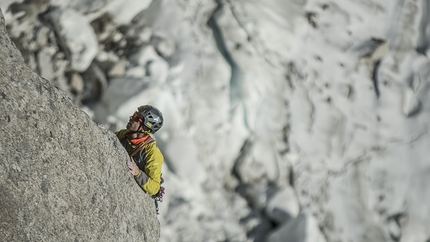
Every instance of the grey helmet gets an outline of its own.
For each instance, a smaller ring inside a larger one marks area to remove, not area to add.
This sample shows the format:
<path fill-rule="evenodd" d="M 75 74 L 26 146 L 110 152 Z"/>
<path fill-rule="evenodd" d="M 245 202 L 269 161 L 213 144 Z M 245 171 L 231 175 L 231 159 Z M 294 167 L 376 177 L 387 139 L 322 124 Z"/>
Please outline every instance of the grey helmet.
<path fill-rule="evenodd" d="M 144 105 L 139 107 L 138 108 L 138 112 L 141 117 L 143 121 L 141 124 L 145 130 L 147 130 L 151 132 L 149 133 L 154 133 L 158 131 L 162 126 L 164 120 L 161 112 L 156 108 L 150 105 Z"/>

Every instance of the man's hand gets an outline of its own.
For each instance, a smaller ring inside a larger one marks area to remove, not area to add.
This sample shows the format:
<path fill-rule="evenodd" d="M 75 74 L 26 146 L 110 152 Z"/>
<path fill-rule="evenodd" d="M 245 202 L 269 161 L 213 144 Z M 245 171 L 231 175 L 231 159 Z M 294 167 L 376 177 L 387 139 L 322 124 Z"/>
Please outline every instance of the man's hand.
<path fill-rule="evenodd" d="M 137 165 L 133 159 L 134 158 L 130 157 L 130 160 L 127 161 L 127 165 L 129 169 L 131 174 L 133 174 L 133 176 L 135 176 L 139 175 L 140 171 L 139 167 Z"/>

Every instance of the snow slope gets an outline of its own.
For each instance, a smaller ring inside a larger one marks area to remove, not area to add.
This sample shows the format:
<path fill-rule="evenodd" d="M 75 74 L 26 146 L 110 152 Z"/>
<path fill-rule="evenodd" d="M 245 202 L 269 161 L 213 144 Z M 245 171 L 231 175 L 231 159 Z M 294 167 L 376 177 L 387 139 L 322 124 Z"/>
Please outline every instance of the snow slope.
<path fill-rule="evenodd" d="M 53 15 L 63 12 L 78 18 L 86 24 L 82 29 L 93 30 L 98 43 L 97 50 L 91 48 L 94 38 L 93 32 L 83 37 L 61 29 L 68 26 L 54 26 L 62 38 L 48 37 L 61 48 L 50 47 L 53 54 L 43 56 L 32 62 L 30 53 L 50 53 L 42 41 L 36 42 L 37 52 L 25 46 L 33 41 L 28 35 L 20 38 L 22 48 L 29 52 L 28 63 L 36 70 L 52 77 L 51 81 L 65 90 L 98 122 L 116 129 L 123 127 L 138 105 L 149 103 L 157 106 L 165 115 L 165 126 L 155 136 L 165 156 L 166 199 L 161 205 L 161 241 L 400 241 L 404 242 L 427 241 L 430 237 L 429 189 L 425 187 L 429 180 L 429 107 L 427 99 L 429 72 L 428 45 L 428 1 L 420 0 L 288 0 L 140 1 L 124 1 L 120 11 L 114 11 L 119 1 L 56 1 L 47 4 L 60 8 Z M 36 36 L 49 22 L 25 22 L 19 12 L 10 8 L 5 14 L 12 36 L 32 26 Z M 86 44 L 85 52 L 67 45 L 73 41 Z M 51 14 L 49 9 L 36 12 L 43 19 Z M 5 1 L 1 6 L 7 6 L 13 1 Z M 45 63 L 52 63 L 55 73 Z M 69 48 L 70 54 L 60 54 Z"/>

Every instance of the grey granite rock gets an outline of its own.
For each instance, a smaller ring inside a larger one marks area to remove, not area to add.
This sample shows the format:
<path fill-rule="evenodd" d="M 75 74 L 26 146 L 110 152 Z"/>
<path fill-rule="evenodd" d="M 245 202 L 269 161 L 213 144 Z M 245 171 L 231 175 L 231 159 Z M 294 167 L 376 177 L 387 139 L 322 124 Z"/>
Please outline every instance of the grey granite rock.
<path fill-rule="evenodd" d="M 125 164 L 127 155 L 113 133 L 97 125 L 67 97 L 65 93 L 54 87 L 45 79 L 38 76 L 26 66 L 20 53 L 6 34 L 4 16 L 0 13 L 0 157 L 0 237 L 2 241 L 158 241 L 160 229 L 152 199 L 140 190 L 129 173 Z"/>

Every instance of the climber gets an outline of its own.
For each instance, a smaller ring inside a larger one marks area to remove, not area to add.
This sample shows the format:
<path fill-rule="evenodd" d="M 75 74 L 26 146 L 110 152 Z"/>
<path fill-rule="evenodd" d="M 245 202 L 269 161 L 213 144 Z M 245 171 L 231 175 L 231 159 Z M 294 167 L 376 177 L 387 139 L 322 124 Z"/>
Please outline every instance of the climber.
<path fill-rule="evenodd" d="M 150 134 L 153 134 L 159 130 L 163 124 L 163 117 L 161 112 L 155 107 L 149 105 L 139 106 L 137 111 L 130 117 L 125 129 L 114 132 L 130 156 L 130 158 L 127 163 L 130 173 L 134 176 L 135 180 L 144 191 L 151 195 L 155 202 L 158 214 L 158 205 L 157 201 L 162 201 L 165 188 L 160 186 L 163 181 L 161 174 L 162 164 L 164 160 L 161 152 L 157 146 L 155 141 Z"/>

